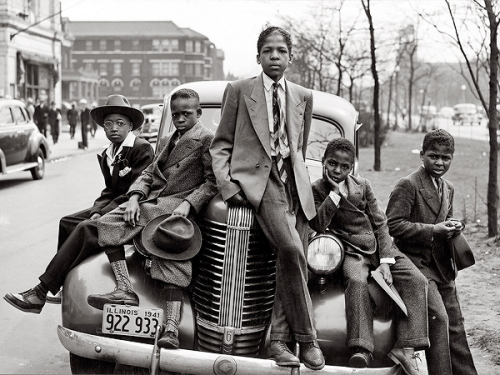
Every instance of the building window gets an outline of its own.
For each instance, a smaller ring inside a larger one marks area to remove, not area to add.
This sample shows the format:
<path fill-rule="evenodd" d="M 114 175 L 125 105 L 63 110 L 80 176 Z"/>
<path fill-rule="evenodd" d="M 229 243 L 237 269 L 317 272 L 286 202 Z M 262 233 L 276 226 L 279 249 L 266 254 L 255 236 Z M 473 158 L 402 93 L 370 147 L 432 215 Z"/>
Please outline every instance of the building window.
<path fill-rule="evenodd" d="M 191 63 L 187 63 L 185 66 L 185 74 L 188 76 L 193 76 L 193 65 Z"/>
<path fill-rule="evenodd" d="M 175 62 L 172 62 L 171 65 L 171 75 L 174 76 L 179 76 L 179 63 Z"/>
<path fill-rule="evenodd" d="M 139 40 L 132 40 L 132 50 L 136 51 L 140 49 L 140 45 Z"/>
<path fill-rule="evenodd" d="M 152 42 L 152 47 L 153 51 L 161 51 L 161 43 L 159 39 L 153 39 Z"/>
<path fill-rule="evenodd" d="M 191 40 L 187 40 L 185 43 L 185 52 L 193 52 L 193 42 Z"/>
<path fill-rule="evenodd" d="M 135 62 L 131 64 L 131 74 L 134 76 L 140 76 L 140 68 L 141 64 L 139 62 Z"/>
<path fill-rule="evenodd" d="M 99 81 L 99 91 L 100 95 L 107 96 L 111 94 L 110 85 L 109 81 L 105 78 L 101 78 Z"/>
<path fill-rule="evenodd" d="M 88 51 L 92 51 L 93 49 L 93 41 L 89 40 L 88 39 L 85 43 L 85 50 Z"/>
<path fill-rule="evenodd" d="M 92 72 L 93 70 L 93 63 L 89 62 L 86 62 L 84 66 L 84 70 L 88 72 Z"/>
<path fill-rule="evenodd" d="M 200 41 L 195 41 L 195 51 L 196 53 L 200 53 L 201 51 L 201 45 Z"/>
<path fill-rule="evenodd" d="M 130 84 L 131 90 L 135 92 L 139 92 L 140 90 L 141 84 L 141 80 L 137 78 L 135 78 L 131 80 Z"/>
<path fill-rule="evenodd" d="M 120 79 L 115 79 L 111 82 L 111 86 L 114 92 L 117 93 L 117 92 L 121 92 L 124 85 L 122 80 Z"/>
<path fill-rule="evenodd" d="M 99 72 L 100 76 L 107 76 L 107 64 L 105 63 L 100 63 L 99 66 Z"/>
<path fill-rule="evenodd" d="M 170 40 L 170 43 L 171 51 L 178 51 L 179 49 L 179 41 L 177 39 L 174 39 Z"/>
<path fill-rule="evenodd" d="M 153 62 L 151 63 L 151 67 L 152 75 L 155 76 L 159 76 L 160 74 L 160 63 L 158 62 Z"/>
<path fill-rule="evenodd" d="M 202 65 L 200 64 L 196 64 L 194 65 L 195 67 L 195 76 L 199 77 L 202 76 Z"/>
<path fill-rule="evenodd" d="M 116 76 L 121 76 L 122 74 L 122 64 L 120 63 L 113 63 L 113 75 Z"/>
<path fill-rule="evenodd" d="M 161 64 L 161 75 L 164 76 L 168 76 L 170 73 L 170 64 L 168 62 L 164 61 L 163 61 L 159 64 Z"/>
<path fill-rule="evenodd" d="M 121 40 L 115 40 L 114 43 L 114 50 L 116 51 L 120 51 L 121 49 Z"/>
<path fill-rule="evenodd" d="M 100 40 L 99 47 L 100 51 L 106 51 L 107 49 L 107 41 L 105 40 Z"/>
<path fill-rule="evenodd" d="M 161 80 L 157 79 L 153 79 L 150 83 L 150 86 L 152 90 L 152 96 L 158 98 L 162 98 L 166 95 L 170 93 L 171 89 L 171 82 L 167 79 L 166 78 Z"/>

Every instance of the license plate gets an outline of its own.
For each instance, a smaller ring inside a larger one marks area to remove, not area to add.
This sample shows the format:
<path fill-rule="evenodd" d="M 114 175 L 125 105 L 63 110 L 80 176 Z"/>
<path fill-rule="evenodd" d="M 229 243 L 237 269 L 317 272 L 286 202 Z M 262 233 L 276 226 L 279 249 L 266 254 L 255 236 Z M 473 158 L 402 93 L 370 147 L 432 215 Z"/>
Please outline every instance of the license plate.
<path fill-rule="evenodd" d="M 102 333 L 150 338 L 155 336 L 157 328 L 163 324 L 163 309 L 145 308 L 133 306 L 105 304 L 103 310 Z"/>

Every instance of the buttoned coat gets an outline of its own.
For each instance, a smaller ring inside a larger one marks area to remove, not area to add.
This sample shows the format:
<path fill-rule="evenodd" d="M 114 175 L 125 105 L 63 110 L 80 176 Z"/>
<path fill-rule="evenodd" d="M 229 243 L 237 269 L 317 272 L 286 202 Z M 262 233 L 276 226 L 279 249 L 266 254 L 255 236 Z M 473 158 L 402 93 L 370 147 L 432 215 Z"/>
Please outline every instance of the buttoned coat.
<path fill-rule="evenodd" d="M 119 161 L 114 164 L 112 174 L 107 163 L 106 150 L 103 151 L 101 155 L 98 155 L 98 160 L 104 180 L 105 186 L 100 195 L 95 201 L 90 211 L 90 217 L 95 213 L 103 215 L 111 211 L 129 199 L 126 194 L 134 181 L 139 177 L 145 168 L 151 164 L 154 156 L 154 152 L 150 143 L 145 140 L 140 138 L 136 138 L 133 147 L 123 147 L 120 153 L 115 156 L 115 160 Z"/>
<path fill-rule="evenodd" d="M 317 214 L 315 218 L 310 221 L 310 226 L 316 231 L 321 233 L 329 229 L 339 236 L 346 245 L 346 251 L 357 252 L 367 256 L 372 264 L 377 268 L 380 258 L 393 258 L 400 254 L 399 250 L 395 247 L 390 237 L 387 225 L 387 220 L 384 213 L 379 207 L 369 181 L 363 178 L 349 175 L 346 180 L 348 194 L 347 198 L 342 195 L 338 206 L 329 197 L 330 189 L 326 180 L 322 178 L 313 183 L 313 191 Z"/>
<path fill-rule="evenodd" d="M 221 120 L 217 130 L 210 150 L 213 161 L 213 167 L 220 193 L 224 201 L 230 198 L 242 190 L 248 200 L 258 212 L 262 198 L 268 182 L 272 164 L 268 115 L 262 75 L 229 83 L 224 92 L 222 103 Z M 305 164 L 308 136 L 310 132 L 313 101 L 312 92 L 287 80 L 286 85 L 286 127 L 290 150 L 290 159 L 301 206 L 307 218 L 311 219 L 315 214 L 314 203 L 309 176 Z"/>
<path fill-rule="evenodd" d="M 114 211 L 98 220 L 99 246 L 115 246 L 129 242 L 148 222 L 158 216 L 172 213 L 185 199 L 197 213 L 218 193 L 212 168 L 212 163 L 209 151 L 209 147 L 214 135 L 199 122 L 182 136 L 170 153 L 170 148 L 173 132 L 160 140 L 159 151 L 154 160 L 129 189 L 128 196 L 137 193 L 143 195 L 139 202 L 140 208 L 140 217 L 138 225 L 133 227 L 125 223 L 123 219 L 123 214 L 126 204 L 123 204 Z"/>
<path fill-rule="evenodd" d="M 454 188 L 451 182 L 443 179 L 443 196 L 440 200 L 437 190 L 425 169 L 422 165 L 417 171 L 399 180 L 391 193 L 387 209 L 388 224 L 390 233 L 394 238 L 396 244 L 401 251 L 406 254 L 427 277 L 435 280 L 448 282 L 454 279 L 455 275 L 452 267 L 450 253 L 445 239 L 435 238 L 433 234 L 433 225 L 445 221 L 453 216 L 453 203 Z"/>

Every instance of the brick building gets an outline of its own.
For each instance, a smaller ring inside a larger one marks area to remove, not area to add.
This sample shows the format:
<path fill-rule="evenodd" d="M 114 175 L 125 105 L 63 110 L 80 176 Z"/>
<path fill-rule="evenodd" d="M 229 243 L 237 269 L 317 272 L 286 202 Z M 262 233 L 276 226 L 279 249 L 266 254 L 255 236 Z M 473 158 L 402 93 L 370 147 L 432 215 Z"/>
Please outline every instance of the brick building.
<path fill-rule="evenodd" d="M 223 66 L 224 54 L 205 36 L 189 28 L 182 28 L 170 21 L 126 21 L 122 22 L 108 21 L 80 21 L 76 22 L 68 22 L 68 31 L 74 38 L 73 48 L 63 51 L 63 62 L 67 60 L 66 69 L 63 65 L 63 99 L 68 101 L 95 94 L 93 84 L 85 85 L 77 84 L 74 76 L 69 80 L 69 72 L 77 72 L 90 78 L 98 76 L 99 104 L 103 104 L 108 95 L 115 93 L 124 94 L 135 106 L 161 102 L 164 95 L 169 93 L 173 88 L 183 83 L 202 80 L 217 80 L 224 79 Z"/>

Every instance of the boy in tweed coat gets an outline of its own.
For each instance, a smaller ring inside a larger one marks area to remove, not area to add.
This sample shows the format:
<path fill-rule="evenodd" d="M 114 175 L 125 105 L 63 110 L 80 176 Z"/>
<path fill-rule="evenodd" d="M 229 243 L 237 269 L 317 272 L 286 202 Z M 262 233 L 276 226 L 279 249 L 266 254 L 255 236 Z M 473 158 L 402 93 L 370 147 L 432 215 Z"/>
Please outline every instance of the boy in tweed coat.
<path fill-rule="evenodd" d="M 374 348 L 373 339 L 373 309 L 368 289 L 369 270 L 376 269 L 381 272 L 388 285 L 394 284 L 407 308 L 408 317 L 400 313 L 397 318 L 397 340 L 394 347 L 388 355 L 394 362 L 401 365 L 406 374 L 415 375 L 419 373 L 414 351 L 428 348 L 429 344 L 427 328 L 427 281 L 411 261 L 396 248 L 390 238 L 385 215 L 378 205 L 370 184 L 366 179 L 349 175 L 354 165 L 355 149 L 351 142 L 343 138 L 333 139 L 327 146 L 323 159 L 323 178 L 312 184 L 317 216 L 310 221 L 310 226 L 319 233 L 329 229 L 341 238 L 346 249 L 343 267 L 346 306 L 348 346 L 352 352 L 349 364 L 353 367 L 369 367 Z"/>
<path fill-rule="evenodd" d="M 454 188 L 452 183 L 442 178 L 451 166 L 454 152 L 454 139 L 446 130 L 439 129 L 427 133 L 424 137 L 420 156 L 424 165 L 410 175 L 399 180 L 391 193 L 387 209 L 387 215 L 390 234 L 394 237 L 396 245 L 412 260 L 429 281 L 428 297 L 430 349 L 426 350 L 427 367 L 430 375 L 472 375 L 477 374 L 467 340 L 455 282 L 455 276 L 447 243 L 451 237 L 459 234 L 462 228 L 457 228 L 449 219 L 453 217 L 453 202 Z"/>
<path fill-rule="evenodd" d="M 160 140 L 159 151 L 152 163 L 142 174 L 131 187 L 128 192 L 129 200 L 116 209 L 100 218 L 97 223 L 99 244 L 107 254 L 117 282 L 117 288 L 112 292 L 100 295 L 89 295 L 88 304 L 101 309 L 105 303 L 139 305 L 139 300 L 130 282 L 123 245 L 129 242 L 140 233 L 146 224 L 157 216 L 168 214 L 186 217 L 196 215 L 217 193 L 209 147 L 214 135 L 199 122 L 201 111 L 198 94 L 191 89 L 182 89 L 173 94 L 171 100 L 172 117 L 176 131 Z M 191 262 L 166 260 L 154 258 L 151 268 L 151 277 L 180 287 L 187 287 L 191 280 Z M 175 322 L 169 331 L 168 326 L 159 343 L 162 347 L 178 348 L 177 327 L 180 316 L 181 300 L 176 301 L 168 301 L 165 320 Z"/>

